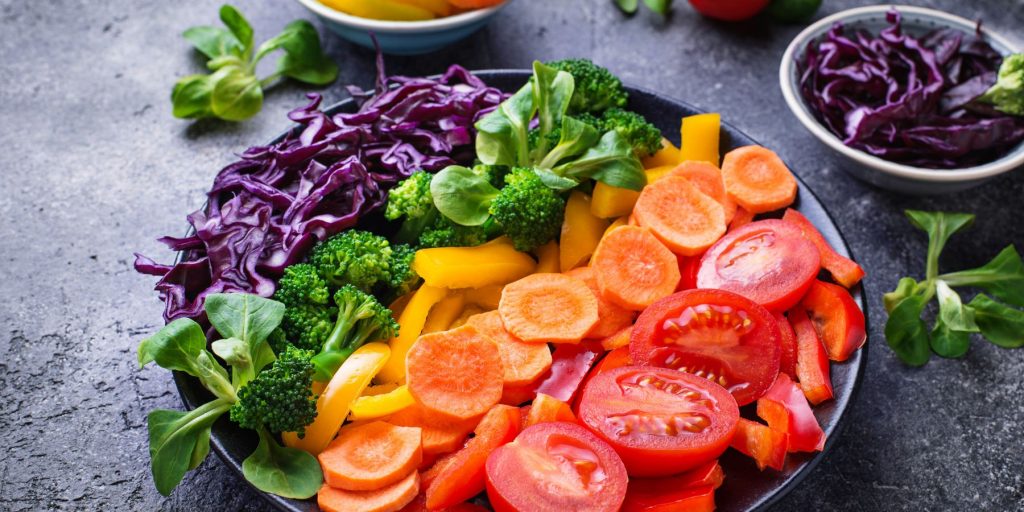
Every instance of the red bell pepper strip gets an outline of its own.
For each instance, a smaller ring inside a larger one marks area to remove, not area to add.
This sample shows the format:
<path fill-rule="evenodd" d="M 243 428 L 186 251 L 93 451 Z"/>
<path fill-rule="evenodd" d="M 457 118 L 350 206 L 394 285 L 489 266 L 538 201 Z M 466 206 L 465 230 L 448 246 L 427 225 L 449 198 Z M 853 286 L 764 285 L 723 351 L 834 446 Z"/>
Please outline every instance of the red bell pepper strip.
<path fill-rule="evenodd" d="M 814 325 L 803 310 L 799 307 L 789 312 L 789 318 L 796 336 L 798 348 L 796 371 L 800 386 L 808 400 L 815 405 L 834 397 L 832 384 L 830 378 L 830 362 L 824 347 L 818 335 Z"/>
<path fill-rule="evenodd" d="M 788 452 L 800 451 L 810 452 L 823 450 L 826 437 L 817 421 L 803 392 L 786 374 L 780 373 L 774 384 L 757 402 L 757 415 L 766 421 L 772 429 L 789 434 Z"/>
<path fill-rule="evenodd" d="M 819 250 L 822 267 L 830 273 L 835 280 L 847 288 L 853 287 L 864 277 L 865 273 L 862 267 L 852 260 L 837 253 L 828 243 L 817 229 L 802 213 L 792 209 L 787 209 L 783 216 L 783 220 L 797 225 L 805 237 L 815 245 Z"/>
<path fill-rule="evenodd" d="M 736 432 L 732 441 L 731 447 L 754 459 L 759 469 L 763 471 L 767 467 L 777 470 L 782 470 L 788 449 L 789 435 L 785 432 L 780 432 L 762 424 L 740 417 Z"/>

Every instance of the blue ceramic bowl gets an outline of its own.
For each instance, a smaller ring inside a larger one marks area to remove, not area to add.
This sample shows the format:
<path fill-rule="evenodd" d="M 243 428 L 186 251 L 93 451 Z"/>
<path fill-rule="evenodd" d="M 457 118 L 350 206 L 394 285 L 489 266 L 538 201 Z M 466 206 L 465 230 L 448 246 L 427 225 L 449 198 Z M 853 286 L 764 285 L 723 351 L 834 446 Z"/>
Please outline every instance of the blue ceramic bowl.
<path fill-rule="evenodd" d="M 866 30 L 875 33 L 888 26 L 885 16 L 890 9 L 895 8 L 903 15 L 902 28 L 909 34 L 920 35 L 935 29 L 948 27 L 972 35 L 977 27 L 977 22 L 932 9 L 911 6 L 887 4 L 850 9 L 828 16 L 809 26 L 792 41 L 782 59 L 779 76 L 781 89 L 787 105 L 803 126 L 824 144 L 846 158 L 842 169 L 862 180 L 883 188 L 910 194 L 920 195 L 958 192 L 978 185 L 998 175 L 1024 166 L 1024 142 L 997 160 L 973 167 L 954 169 L 927 169 L 891 162 L 847 146 L 817 120 L 800 92 L 797 60 L 802 60 L 808 44 L 819 39 L 838 21 L 847 27 Z M 1021 51 L 1019 46 L 981 25 L 980 34 L 995 50 L 1004 55 Z"/>
<path fill-rule="evenodd" d="M 389 21 L 364 18 L 344 13 L 327 6 L 316 0 L 297 0 L 304 6 L 319 17 L 326 26 L 344 39 L 368 48 L 375 48 L 370 33 L 375 35 L 383 52 L 387 54 L 404 55 L 415 55 L 435 51 L 465 38 L 482 28 L 511 0 L 507 0 L 497 6 L 425 21 Z"/>

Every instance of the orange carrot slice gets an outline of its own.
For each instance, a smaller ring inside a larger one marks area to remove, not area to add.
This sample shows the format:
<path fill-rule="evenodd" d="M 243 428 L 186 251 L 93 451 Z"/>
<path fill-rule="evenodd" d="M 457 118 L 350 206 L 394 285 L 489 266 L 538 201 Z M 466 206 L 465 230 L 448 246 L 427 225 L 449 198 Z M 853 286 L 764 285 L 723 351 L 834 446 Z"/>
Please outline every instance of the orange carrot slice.
<path fill-rule="evenodd" d="M 725 155 L 722 165 L 722 173 L 727 193 L 743 208 L 755 214 L 768 212 L 780 209 L 792 204 L 797 195 L 797 181 L 786 165 L 772 150 L 759 146 L 745 146 L 733 150 Z"/>
<path fill-rule="evenodd" d="M 505 386 L 520 386 L 528 384 L 535 380 L 550 368 L 552 361 L 551 352 L 546 344 L 530 343 L 523 342 L 504 329 L 499 311 L 491 311 L 469 317 L 467 324 L 476 328 L 480 333 L 489 338 L 497 345 L 503 368 L 503 382 Z"/>
<path fill-rule="evenodd" d="M 467 419 L 482 415 L 500 400 L 502 387 L 502 363 L 495 344 L 471 326 L 463 326 L 456 329 L 423 335 L 413 345 L 407 355 L 407 384 L 410 392 L 419 404 L 428 411 L 456 419 Z"/>
<path fill-rule="evenodd" d="M 741 207 L 738 207 L 736 212 L 729 224 L 728 231 L 732 231 L 752 222 L 756 215 Z"/>
<path fill-rule="evenodd" d="M 588 286 L 598 299 L 598 323 L 588 331 L 585 338 L 603 338 L 613 335 L 633 323 L 635 316 L 633 311 L 622 307 L 606 299 L 601 296 L 594 271 L 591 267 L 579 267 L 565 273 L 581 280 Z"/>
<path fill-rule="evenodd" d="M 412 471 L 401 480 L 384 488 L 371 491 L 350 491 L 334 488 L 325 483 L 317 494 L 317 502 L 322 512 L 350 512 L 354 511 L 367 512 L 395 512 L 401 509 L 415 498 L 420 489 L 419 473 Z"/>
<path fill-rule="evenodd" d="M 526 342 L 550 343 L 578 343 L 599 320 L 597 298 L 584 282 L 576 278 L 562 274 L 532 274 L 504 287 L 498 310 L 504 326 L 513 335 Z"/>
<path fill-rule="evenodd" d="M 380 421 L 342 428 L 336 438 L 318 456 L 327 484 L 336 488 L 353 491 L 368 491 L 377 490 L 402 480 L 419 465 L 422 459 L 421 432 L 419 428 L 396 426 Z"/>
<path fill-rule="evenodd" d="M 595 253 L 592 266 L 595 273 L 600 294 L 605 298 L 623 307 L 637 311 L 642 310 L 657 300 L 673 293 L 680 279 L 680 274 L 676 256 L 645 228 L 626 226 L 609 233 L 602 241 Z"/>
<path fill-rule="evenodd" d="M 685 161 L 672 170 L 669 175 L 681 176 L 687 179 L 699 190 L 721 204 L 725 214 L 726 223 L 728 224 L 736 213 L 737 205 L 726 192 L 721 170 L 716 166 L 706 161 Z"/>
<path fill-rule="evenodd" d="M 619 331 L 605 338 L 600 341 L 602 348 L 606 350 L 613 351 L 617 349 L 627 347 L 630 341 L 633 325 L 629 324 Z"/>
<path fill-rule="evenodd" d="M 543 393 L 538 393 L 531 406 L 526 420 L 525 427 L 545 422 L 555 422 L 560 421 L 575 422 L 576 418 L 568 404 Z"/>
<path fill-rule="evenodd" d="M 640 225 L 648 227 L 655 236 L 674 252 L 689 256 L 701 253 L 717 241 L 726 231 L 725 213 L 721 204 L 699 190 L 687 179 L 680 176 L 667 176 L 643 189 L 635 207 L 633 213 Z"/>
<path fill-rule="evenodd" d="M 384 421 L 397 426 L 416 427 L 421 428 L 421 439 L 424 456 L 431 456 L 455 451 L 461 446 L 478 421 L 477 417 L 466 420 L 454 420 L 426 412 L 420 405 L 412 405 L 388 417 Z"/>

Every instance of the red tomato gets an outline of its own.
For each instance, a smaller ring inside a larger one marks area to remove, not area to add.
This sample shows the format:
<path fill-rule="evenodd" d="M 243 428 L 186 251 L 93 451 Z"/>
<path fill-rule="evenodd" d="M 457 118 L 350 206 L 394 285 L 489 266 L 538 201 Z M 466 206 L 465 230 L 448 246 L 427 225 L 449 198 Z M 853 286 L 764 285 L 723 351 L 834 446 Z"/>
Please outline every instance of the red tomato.
<path fill-rule="evenodd" d="M 686 510 L 683 505 L 694 502 L 694 495 L 703 495 L 709 486 L 712 491 L 723 483 L 725 475 L 717 461 L 712 461 L 689 471 L 676 475 L 658 478 L 633 478 L 629 480 L 625 501 L 622 508 L 622 512 L 633 512 L 657 510 L 669 510 L 673 511 Z"/>
<path fill-rule="evenodd" d="M 742 295 L 776 312 L 786 311 L 799 302 L 814 281 L 820 269 L 820 255 L 813 243 L 807 240 L 795 225 L 780 220 L 771 219 L 753 222 L 728 233 L 711 247 L 703 256 L 697 278 L 698 288 L 722 289 Z"/>
<path fill-rule="evenodd" d="M 816 405 L 826 400 L 833 398 L 833 388 L 830 378 L 830 363 L 823 345 L 811 321 L 802 309 L 798 308 L 790 312 L 790 320 L 796 335 L 798 345 L 797 364 L 796 368 L 799 385 L 807 398 L 812 404 Z"/>
<path fill-rule="evenodd" d="M 789 437 L 788 433 L 775 430 L 767 426 L 744 418 L 740 418 L 736 433 L 731 444 L 733 448 L 754 459 L 759 469 L 763 471 L 766 466 L 776 470 L 782 470 L 785 463 Z"/>
<path fill-rule="evenodd" d="M 513 440 L 520 431 L 521 421 L 520 410 L 513 406 L 497 405 L 486 413 L 474 431 L 474 435 L 463 448 L 445 459 L 439 460 L 437 464 L 444 464 L 430 482 L 425 491 L 427 507 L 431 510 L 439 510 L 454 506 L 473 497 L 485 489 L 485 464 L 488 457 L 495 449 Z"/>
<path fill-rule="evenodd" d="M 640 315 L 634 327 L 630 343 L 630 350 L 633 362 L 641 366 L 654 366 L 675 369 L 704 377 L 728 389 L 740 405 L 751 403 L 770 387 L 779 371 L 781 354 L 781 334 L 775 318 L 763 307 L 737 294 L 719 290 L 688 290 L 669 296 L 654 303 Z"/>
<path fill-rule="evenodd" d="M 757 415 L 766 421 L 771 429 L 788 433 L 789 437 L 788 452 L 803 451 L 810 452 L 823 450 L 825 440 L 825 435 L 817 421 L 801 389 L 785 374 L 779 374 L 778 378 L 775 383 L 757 403 Z"/>
<path fill-rule="evenodd" d="M 701 377 L 665 368 L 628 366 L 602 373 L 589 382 L 583 393 L 579 408 L 579 421 L 611 444 L 622 459 L 630 475 L 643 477 L 666 476 L 690 469 L 717 458 L 729 446 L 739 415 L 737 403 L 724 388 Z"/>
<path fill-rule="evenodd" d="M 781 338 L 781 349 L 780 372 L 786 373 L 792 378 L 796 379 L 797 349 L 797 343 L 796 336 L 788 319 L 782 313 L 774 313 L 775 317 L 780 330 Z"/>
<path fill-rule="evenodd" d="M 819 251 L 822 267 L 830 272 L 835 280 L 844 286 L 849 288 L 861 281 L 865 274 L 864 270 L 854 261 L 837 253 L 828 243 L 814 225 L 807 218 L 797 211 L 792 209 L 787 209 L 783 217 L 784 221 L 793 223 L 799 227 L 806 238 L 816 245 Z"/>
<path fill-rule="evenodd" d="M 739 21 L 751 18 L 765 8 L 770 2 L 770 0 L 689 0 L 694 9 L 703 15 L 708 17 L 726 21 Z"/>
<path fill-rule="evenodd" d="M 571 423 L 548 422 L 535 425 L 526 429 L 512 442 L 497 449 L 488 457 L 486 465 L 486 483 L 488 498 L 496 512 L 601 511 L 615 512 L 619 510 L 626 494 L 627 474 L 622 461 L 610 446 L 585 428 Z"/>
<path fill-rule="evenodd" d="M 837 285 L 820 281 L 815 281 L 801 302 L 801 307 L 806 310 L 808 315 L 813 322 L 824 345 L 830 359 L 843 362 L 866 342 L 865 318 L 864 314 L 846 289 Z"/>

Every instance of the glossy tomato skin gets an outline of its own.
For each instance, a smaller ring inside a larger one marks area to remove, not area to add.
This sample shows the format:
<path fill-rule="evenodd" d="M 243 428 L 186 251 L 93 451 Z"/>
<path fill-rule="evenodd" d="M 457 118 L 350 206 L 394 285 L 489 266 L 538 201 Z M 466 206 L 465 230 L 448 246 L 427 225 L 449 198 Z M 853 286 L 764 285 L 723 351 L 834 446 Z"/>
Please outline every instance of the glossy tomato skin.
<path fill-rule="evenodd" d="M 753 402 L 771 386 L 779 372 L 781 357 L 781 332 L 776 318 L 763 307 L 737 294 L 720 290 L 697 289 L 680 292 L 660 300 L 641 313 L 633 329 L 630 344 L 631 358 L 636 365 L 663 367 L 688 372 L 708 378 L 729 390 L 741 406 Z"/>
<path fill-rule="evenodd" d="M 689 0 L 694 9 L 703 15 L 708 17 L 726 21 L 740 21 L 748 19 L 754 16 L 766 8 L 771 0 Z"/>
<path fill-rule="evenodd" d="M 820 268 L 820 254 L 816 246 L 804 237 L 800 229 L 793 224 L 775 219 L 769 219 L 750 223 L 728 233 L 711 247 L 702 258 L 697 277 L 697 287 L 704 289 L 722 289 L 742 295 L 774 312 L 785 312 L 798 303 L 814 282 Z"/>
<path fill-rule="evenodd" d="M 805 310 L 813 323 L 824 345 L 830 359 L 836 361 L 844 361 L 866 342 L 865 316 L 848 291 L 839 285 L 815 280 L 798 307 Z"/>
<path fill-rule="evenodd" d="M 739 415 L 738 405 L 730 393 L 720 386 L 700 377 L 666 368 L 627 366 L 601 373 L 588 383 L 580 402 L 578 418 L 580 422 L 610 444 L 620 456 L 630 475 L 636 477 L 660 477 L 682 472 L 718 458 L 728 446 L 734 433 Z"/>
<path fill-rule="evenodd" d="M 496 512 L 524 512 L 575 511 L 614 512 L 619 510 L 625 497 L 628 477 L 624 465 L 612 447 L 588 430 L 576 424 L 559 422 L 547 422 L 525 428 L 514 441 L 497 449 L 488 457 L 486 467 L 486 487 L 489 500 Z"/>

